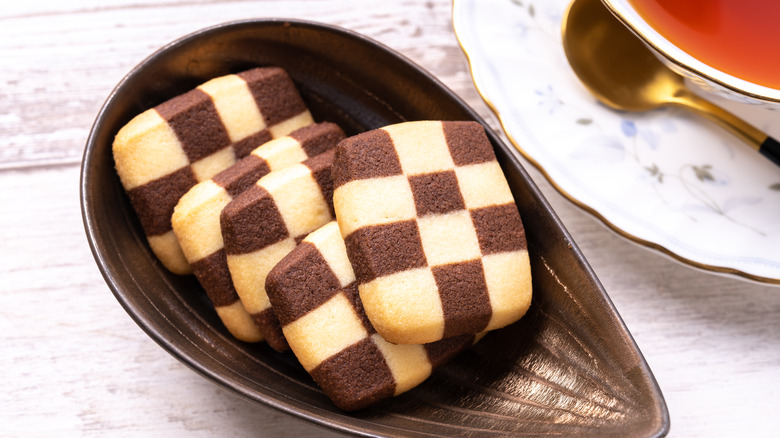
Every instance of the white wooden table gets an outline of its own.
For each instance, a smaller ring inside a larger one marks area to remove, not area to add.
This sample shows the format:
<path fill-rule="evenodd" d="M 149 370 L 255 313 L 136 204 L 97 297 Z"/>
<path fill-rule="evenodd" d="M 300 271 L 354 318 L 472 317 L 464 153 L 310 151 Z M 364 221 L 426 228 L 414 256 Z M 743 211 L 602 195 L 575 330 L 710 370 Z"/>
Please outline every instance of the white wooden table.
<path fill-rule="evenodd" d="M 94 263 L 83 232 L 78 201 L 79 164 L 90 126 L 106 96 L 127 71 L 158 47 L 193 30 L 226 21 L 252 17 L 296 17 L 331 23 L 366 34 L 406 55 L 442 80 L 496 127 L 495 119 L 473 88 L 466 63 L 451 28 L 451 6 L 448 0 L 297 1 L 137 0 L 26 0 L 1 3 L 0 10 L 0 346 L 0 436 L 323 436 L 330 432 L 282 413 L 244 401 L 200 377 L 162 350 L 131 321 L 110 293 Z M 743 282 L 693 270 L 617 237 L 594 219 L 568 203 L 533 169 L 526 165 L 593 266 L 643 352 L 664 393 L 671 417 L 671 436 L 688 437 L 777 436 L 780 432 L 780 288 Z"/>

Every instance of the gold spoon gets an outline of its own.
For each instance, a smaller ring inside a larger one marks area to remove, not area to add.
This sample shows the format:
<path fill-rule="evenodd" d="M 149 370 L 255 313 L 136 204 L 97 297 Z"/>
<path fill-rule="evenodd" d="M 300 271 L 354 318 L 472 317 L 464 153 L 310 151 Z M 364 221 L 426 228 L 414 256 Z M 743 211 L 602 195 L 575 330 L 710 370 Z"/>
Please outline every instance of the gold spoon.
<path fill-rule="evenodd" d="M 573 70 L 588 89 L 603 103 L 617 110 L 634 111 L 645 111 L 668 105 L 687 108 L 721 125 L 780 166 L 780 143 L 731 113 L 691 92 L 685 85 L 683 77 L 668 68 L 624 25 L 598 0 L 574 0 L 569 7 L 562 24 L 564 51 Z"/>

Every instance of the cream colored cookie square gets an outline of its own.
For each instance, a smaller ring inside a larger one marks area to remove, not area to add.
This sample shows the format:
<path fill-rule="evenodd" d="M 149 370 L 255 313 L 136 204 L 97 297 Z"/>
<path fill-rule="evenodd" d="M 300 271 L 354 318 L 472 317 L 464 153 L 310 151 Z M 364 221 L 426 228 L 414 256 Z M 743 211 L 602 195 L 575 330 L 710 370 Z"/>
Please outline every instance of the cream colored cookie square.
<path fill-rule="evenodd" d="M 325 360 L 348 347 L 366 338 L 368 334 L 359 317 L 355 312 L 349 300 L 343 293 L 339 293 L 316 309 L 282 328 L 286 339 L 302 366 L 309 372 Z"/>
<path fill-rule="evenodd" d="M 309 111 L 305 110 L 297 115 L 283 121 L 267 128 L 271 134 L 273 138 L 285 136 L 298 129 L 313 124 L 314 122 L 313 117 Z"/>
<path fill-rule="evenodd" d="M 140 114 L 134 118 L 117 133 L 113 145 L 113 154 L 116 168 L 125 189 L 129 190 L 170 174 L 188 165 L 189 161 L 174 131 L 167 123 L 153 108 Z"/>
<path fill-rule="evenodd" d="M 265 290 L 265 280 L 267 275 L 279 261 L 297 246 L 293 238 L 287 238 L 281 241 L 254 252 L 243 254 L 228 254 L 226 258 L 232 281 L 235 289 L 247 311 L 253 315 L 271 307 L 271 305 Z"/>
<path fill-rule="evenodd" d="M 240 301 L 237 301 L 232 304 L 225 306 L 219 306 L 215 307 L 216 312 L 227 329 L 236 338 L 245 342 L 259 342 L 265 339 L 249 314 L 248 314 Z"/>
<path fill-rule="evenodd" d="M 462 210 L 447 214 L 430 215 L 417 220 L 424 252 L 429 266 L 435 266 L 478 259 L 481 255 L 478 239 L 469 212 Z"/>
<path fill-rule="evenodd" d="M 218 251 L 224 247 L 219 220 L 220 212 L 232 199 L 225 189 L 209 180 L 194 185 L 180 200 L 174 210 L 172 221 L 172 226 L 183 252 L 189 263 L 193 263 Z"/>
<path fill-rule="evenodd" d="M 455 170 L 459 185 L 467 208 L 471 209 L 495 205 L 500 205 L 514 202 L 510 189 L 503 173 L 497 161 L 490 161 L 488 162 L 459 167 L 458 166 Z"/>
<path fill-rule="evenodd" d="M 514 251 L 487 255 L 483 257 L 483 264 L 492 311 L 492 316 L 485 330 L 494 330 L 510 324 L 521 318 L 526 312 L 531 304 L 532 290 L 531 276 L 529 256 L 527 251 Z"/>
<path fill-rule="evenodd" d="M 264 119 L 246 82 L 237 75 L 229 75 L 213 79 L 197 87 L 210 96 L 219 115 L 229 135 L 231 142 L 235 143 L 260 131 L 266 127 Z"/>
<path fill-rule="evenodd" d="M 345 244 L 340 232 L 337 222 L 333 221 L 315 231 L 309 234 L 303 241 L 308 242 L 314 245 L 323 257 L 340 282 L 341 287 L 345 287 L 350 284 L 356 281 L 355 275 L 350 262 L 348 258 Z"/>
<path fill-rule="evenodd" d="M 358 229 L 366 226 L 384 224 L 416 218 L 416 212 L 413 195 L 407 177 L 398 175 L 387 177 L 357 180 L 349 182 L 335 189 L 333 199 L 335 211 L 339 212 L 338 218 L 339 226 L 344 237 Z"/>
<path fill-rule="evenodd" d="M 261 179 L 257 184 L 265 188 L 271 195 L 284 221 L 290 236 L 297 237 L 305 235 L 332 220 L 330 210 L 319 186 L 308 167 L 302 164 L 298 164 L 276 172 L 272 172 Z"/>
<path fill-rule="evenodd" d="M 236 159 L 235 153 L 232 147 L 226 147 L 216 152 L 193 163 L 191 167 L 196 178 L 199 182 L 206 181 L 235 163 Z"/>
<path fill-rule="evenodd" d="M 306 160 L 308 157 L 298 141 L 291 137 L 287 136 L 283 136 L 269 141 L 252 151 L 252 154 L 264 159 L 272 171 L 281 169 Z"/>
<path fill-rule="evenodd" d="M 400 161 L 403 172 L 407 175 L 414 175 L 449 170 L 455 167 L 447 144 L 441 122 L 437 121 L 421 121 L 398 124 L 383 128 L 391 137 Z"/>
<path fill-rule="evenodd" d="M 392 344 L 383 339 L 379 334 L 373 334 L 372 340 L 383 355 L 396 383 L 394 396 L 400 394 L 418 385 L 428 377 L 429 377 L 432 371 L 432 367 L 425 349 L 422 345 L 404 345 Z"/>
<path fill-rule="evenodd" d="M 183 253 L 173 229 L 163 234 L 154 236 L 147 236 L 148 243 L 155 254 L 169 271 L 181 275 L 190 274 L 192 270 L 186 258 Z"/>
<path fill-rule="evenodd" d="M 373 281 L 358 285 L 361 300 L 372 325 L 385 340 L 397 344 L 419 344 L 431 342 L 441 339 L 444 332 L 444 319 L 440 296 L 431 270 L 427 267 L 409 270 L 377 278 Z"/>

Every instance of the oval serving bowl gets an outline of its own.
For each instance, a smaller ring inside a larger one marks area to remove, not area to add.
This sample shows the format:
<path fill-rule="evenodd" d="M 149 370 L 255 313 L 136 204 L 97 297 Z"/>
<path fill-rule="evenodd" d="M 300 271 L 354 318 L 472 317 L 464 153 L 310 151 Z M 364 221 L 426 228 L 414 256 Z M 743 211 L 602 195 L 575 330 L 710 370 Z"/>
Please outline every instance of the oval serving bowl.
<path fill-rule="evenodd" d="M 193 277 L 168 273 L 153 256 L 114 169 L 110 146 L 117 131 L 135 115 L 209 79 L 256 66 L 274 65 L 284 68 L 293 79 L 317 121 L 335 121 L 350 135 L 407 119 L 475 120 L 487 126 L 473 110 L 433 77 L 389 49 L 358 34 L 323 24 L 284 20 L 251 20 L 229 23 L 199 31 L 167 45 L 134 68 L 112 92 L 97 117 L 85 149 L 80 183 L 82 212 L 87 236 L 98 266 L 115 297 L 141 328 L 168 352 L 206 378 L 247 399 L 340 431 L 361 435 L 404 436 L 419 434 L 450 436 L 479 434 L 548 434 L 660 436 L 668 431 L 669 419 L 664 400 L 648 366 L 606 294 L 573 241 L 512 152 L 490 129 L 486 129 L 510 185 L 526 227 L 533 272 L 534 300 L 528 314 L 517 324 L 493 333 L 438 371 L 419 387 L 367 410 L 349 414 L 338 410 L 316 386 L 291 354 L 279 354 L 264 344 L 244 344 L 229 336 Z"/>
<path fill-rule="evenodd" d="M 629 0 L 602 0 L 605 6 L 649 47 L 653 50 L 661 61 L 680 74 L 691 80 L 702 91 L 715 94 L 733 101 L 749 104 L 759 105 L 767 108 L 780 109 L 780 90 L 757 84 L 734 76 L 705 63 L 683 50 L 678 46 L 663 36 L 643 18 Z"/>

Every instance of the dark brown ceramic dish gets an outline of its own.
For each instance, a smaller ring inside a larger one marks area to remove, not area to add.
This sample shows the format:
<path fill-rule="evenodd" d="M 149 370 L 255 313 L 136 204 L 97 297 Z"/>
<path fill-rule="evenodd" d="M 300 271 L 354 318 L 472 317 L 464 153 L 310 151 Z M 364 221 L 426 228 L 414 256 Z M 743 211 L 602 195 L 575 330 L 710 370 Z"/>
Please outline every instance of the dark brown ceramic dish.
<path fill-rule="evenodd" d="M 437 80 L 394 52 L 360 35 L 333 27 L 307 22 L 275 20 L 253 20 L 225 24 L 192 34 L 161 49 L 132 70 L 111 94 L 97 118 L 85 150 L 81 179 L 81 201 L 85 228 L 94 256 L 111 290 L 130 316 L 163 348 L 202 375 L 241 396 L 331 428 L 360 435 L 405 436 L 420 434 L 445 436 L 504 435 L 659 436 L 668 432 L 669 420 L 664 400 L 649 368 L 599 282 L 577 248 L 512 151 L 491 130 L 487 131 L 508 179 L 526 227 L 533 270 L 534 298 L 530 311 L 519 323 L 491 334 L 412 391 L 365 411 L 350 414 L 339 411 L 320 391 L 291 354 L 278 354 L 265 345 L 247 345 L 230 338 L 202 293 L 185 293 L 197 287 L 194 278 L 168 274 L 153 257 L 114 170 L 110 144 L 119 128 L 137 114 L 210 78 L 256 66 L 275 65 L 287 69 L 318 121 L 335 121 L 351 134 L 401 121 L 429 119 L 484 121 Z"/>

